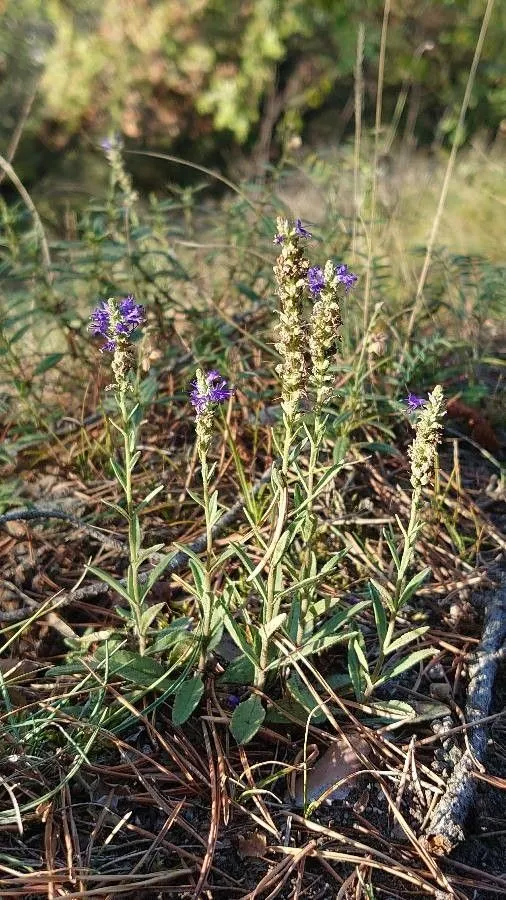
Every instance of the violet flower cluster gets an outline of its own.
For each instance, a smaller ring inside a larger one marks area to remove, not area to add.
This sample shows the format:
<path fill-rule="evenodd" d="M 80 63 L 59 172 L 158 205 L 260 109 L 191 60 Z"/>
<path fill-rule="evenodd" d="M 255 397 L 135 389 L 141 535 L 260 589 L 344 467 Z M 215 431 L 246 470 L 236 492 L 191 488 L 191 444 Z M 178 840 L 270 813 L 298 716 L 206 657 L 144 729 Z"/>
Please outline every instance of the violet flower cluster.
<path fill-rule="evenodd" d="M 312 234 L 303 226 L 300 218 L 297 218 L 290 235 L 305 238 L 311 238 Z M 279 219 L 278 224 L 282 223 L 284 227 L 284 230 L 280 230 L 274 237 L 274 244 L 280 244 L 284 243 L 285 239 L 290 236 L 288 229 L 289 225 L 288 221 Z"/>
<path fill-rule="evenodd" d="M 326 285 L 326 280 L 324 272 L 320 266 L 314 266 L 309 269 L 308 274 L 308 282 L 309 290 L 315 295 L 319 295 Z M 346 264 L 342 264 L 339 266 L 335 267 L 335 275 L 340 283 L 345 287 L 346 293 L 350 290 L 358 279 L 358 276 L 350 272 Z"/>
<path fill-rule="evenodd" d="M 211 403 L 222 403 L 229 399 L 232 395 L 233 391 L 227 387 L 227 383 L 217 370 L 211 370 L 207 375 L 202 372 L 202 377 L 192 382 L 192 390 L 190 393 L 190 401 L 199 416 L 203 414 Z"/>
<path fill-rule="evenodd" d="M 409 392 L 407 397 L 404 402 L 407 404 L 409 412 L 413 412 L 420 408 L 424 406 L 426 402 L 425 398 L 418 396 L 411 392 Z"/>
<path fill-rule="evenodd" d="M 196 412 L 196 422 L 197 452 L 204 466 L 212 438 L 214 414 L 214 405 L 225 402 L 232 396 L 233 392 L 227 385 L 226 381 L 217 370 L 212 370 L 206 374 L 202 369 L 197 369 L 196 378 L 192 383 L 192 389 L 190 393 L 190 401 Z"/>
<path fill-rule="evenodd" d="M 134 296 L 130 295 L 118 302 L 113 299 L 103 301 L 91 314 L 90 328 L 93 334 L 100 335 L 106 339 L 105 344 L 100 348 L 102 352 L 114 352 L 117 348 L 119 343 L 128 339 L 134 330 L 143 324 L 145 317 L 144 307 L 136 302 Z"/>

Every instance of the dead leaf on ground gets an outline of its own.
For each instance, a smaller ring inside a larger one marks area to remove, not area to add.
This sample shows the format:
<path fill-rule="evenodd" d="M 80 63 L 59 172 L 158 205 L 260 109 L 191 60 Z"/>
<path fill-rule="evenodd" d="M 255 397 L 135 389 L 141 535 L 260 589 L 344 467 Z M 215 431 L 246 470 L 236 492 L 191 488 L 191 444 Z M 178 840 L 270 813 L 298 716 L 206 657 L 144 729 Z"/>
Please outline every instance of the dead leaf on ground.
<path fill-rule="evenodd" d="M 238 853 L 243 858 L 260 858 L 264 856 L 267 846 L 266 834 L 256 831 L 245 835 L 238 837 Z"/>
<path fill-rule="evenodd" d="M 345 779 L 350 779 L 327 795 L 329 800 L 341 800 L 346 798 L 355 785 L 355 779 L 350 777 L 355 773 L 364 769 L 364 765 L 357 753 L 368 759 L 371 754 L 371 749 L 368 743 L 356 733 L 343 738 L 337 738 L 310 770 L 307 777 L 306 802 L 313 802 L 322 796 L 325 792 Z M 304 785 L 303 774 L 297 778 L 294 802 L 299 806 L 304 805 Z"/>

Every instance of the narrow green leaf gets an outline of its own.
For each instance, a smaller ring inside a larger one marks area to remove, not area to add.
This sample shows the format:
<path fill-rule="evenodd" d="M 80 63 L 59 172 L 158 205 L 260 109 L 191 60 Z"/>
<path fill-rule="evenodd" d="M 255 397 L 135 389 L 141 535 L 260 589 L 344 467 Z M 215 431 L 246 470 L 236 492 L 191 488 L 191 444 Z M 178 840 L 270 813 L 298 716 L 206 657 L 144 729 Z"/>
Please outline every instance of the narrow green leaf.
<path fill-rule="evenodd" d="M 383 603 L 391 612 L 395 612 L 392 598 L 387 588 L 374 578 L 370 578 L 370 583 L 376 590 L 380 597 Z"/>
<path fill-rule="evenodd" d="M 126 434 L 124 430 L 122 429 L 120 425 L 111 418 L 111 419 L 107 420 L 110 422 L 111 426 L 115 428 L 121 435 L 125 440 L 126 438 Z"/>
<path fill-rule="evenodd" d="M 153 622 L 161 611 L 165 606 L 165 602 L 154 604 L 154 605 L 143 611 L 140 618 L 141 629 L 142 628 L 144 632 L 151 626 Z"/>
<path fill-rule="evenodd" d="M 304 645 L 295 652 L 290 654 L 290 658 L 296 660 L 310 656 L 315 654 L 319 654 L 338 644 L 349 640 L 351 636 L 356 634 L 356 632 L 346 632 L 342 634 L 333 634 L 323 635 L 319 632 L 309 638 Z M 283 663 L 283 657 L 271 663 L 267 668 L 272 669 L 277 667 Z"/>
<path fill-rule="evenodd" d="M 375 451 L 383 455 L 390 456 L 401 456 L 399 449 L 393 445 L 385 442 L 371 441 L 373 442 L 363 442 L 356 445 L 364 449 L 368 452 Z"/>
<path fill-rule="evenodd" d="M 420 626 L 405 633 L 384 647 L 384 651 L 389 655 L 410 643 L 426 633 L 429 629 L 429 626 Z"/>
<path fill-rule="evenodd" d="M 376 682 L 376 686 L 384 683 L 396 677 L 435 653 L 435 648 L 432 647 L 415 651 L 407 657 L 399 662 L 392 668 L 384 673 L 382 677 Z"/>
<path fill-rule="evenodd" d="M 155 684 L 159 690 L 166 690 L 171 682 L 167 682 L 167 673 L 163 666 L 150 657 L 126 650 L 118 650 L 108 655 L 109 673 L 117 675 L 139 687 L 144 687 L 152 689 Z M 96 652 L 94 657 L 97 664 L 105 662 L 106 653 L 105 647 L 99 647 Z"/>
<path fill-rule="evenodd" d="M 234 544 L 235 552 L 251 576 L 255 569 L 256 566 L 240 545 Z M 263 580 L 259 575 L 252 579 L 252 583 L 264 602 L 266 602 L 266 587 Z"/>
<path fill-rule="evenodd" d="M 270 566 L 275 569 L 281 561 L 286 550 L 289 541 L 291 536 L 289 530 L 284 531 L 276 545 L 276 547 L 271 557 Z"/>
<path fill-rule="evenodd" d="M 130 472 L 131 470 L 132 472 L 141 456 L 141 451 L 136 451 L 132 456 L 130 460 Z"/>
<path fill-rule="evenodd" d="M 127 417 L 128 422 L 132 419 L 139 409 L 139 405 L 138 403 L 134 405 L 134 406 L 129 413 Z"/>
<path fill-rule="evenodd" d="M 149 547 L 144 548 L 140 550 L 137 555 L 137 564 L 140 565 L 146 560 L 158 553 L 163 548 L 164 544 L 156 544 Z"/>
<path fill-rule="evenodd" d="M 391 556 L 393 560 L 397 571 L 399 571 L 400 565 L 400 559 L 398 553 L 395 536 L 391 527 L 387 528 L 383 528 L 383 535 L 386 541 L 390 551 Z"/>
<path fill-rule="evenodd" d="M 302 726 L 306 725 L 308 718 L 308 714 L 305 708 L 294 699 L 288 698 L 283 698 L 276 701 L 276 705 L 269 708 L 266 714 L 266 722 L 272 723 L 293 725 L 293 719 L 299 722 Z M 314 724 L 325 721 L 325 716 L 320 714 L 315 714 L 310 721 Z M 279 771 L 277 777 L 279 777 Z"/>
<path fill-rule="evenodd" d="M 348 550 L 344 549 L 332 555 L 329 560 L 324 563 L 320 571 L 320 575 L 324 575 L 330 573 L 337 565 L 347 554 Z"/>
<path fill-rule="evenodd" d="M 86 571 L 88 571 L 97 577 L 111 588 L 122 597 L 130 603 L 130 596 L 126 588 L 110 574 L 103 570 L 93 566 L 88 566 Z"/>
<path fill-rule="evenodd" d="M 363 678 L 356 651 L 356 640 L 352 638 L 348 645 L 348 670 L 355 694 L 357 701 L 360 702 L 363 697 Z"/>
<path fill-rule="evenodd" d="M 319 480 L 316 485 L 313 492 L 313 498 L 316 498 L 330 483 L 336 476 L 339 472 L 342 467 L 342 460 L 341 460 L 330 467 Z"/>
<path fill-rule="evenodd" d="M 287 630 L 290 637 L 295 644 L 296 640 L 301 612 L 301 597 L 297 593 L 291 602 L 290 607 L 287 625 Z"/>
<path fill-rule="evenodd" d="M 286 687 L 289 693 L 298 703 L 305 710 L 307 714 L 312 713 L 311 722 L 314 724 L 322 723 L 326 718 L 326 714 L 318 706 L 318 702 L 297 674 L 293 674 L 286 682 Z"/>
<path fill-rule="evenodd" d="M 117 504 L 113 502 L 106 500 L 102 498 L 103 503 L 117 512 L 120 516 L 128 521 L 128 515 L 126 511 Z"/>
<path fill-rule="evenodd" d="M 246 700 L 240 703 L 235 710 L 232 716 L 230 724 L 230 729 L 234 737 L 239 744 L 244 744 L 250 741 L 260 728 L 265 718 L 265 712 L 260 699 L 257 695 L 253 695 Z"/>
<path fill-rule="evenodd" d="M 286 613 L 280 613 L 272 618 L 270 622 L 261 625 L 259 631 L 264 634 L 266 638 L 271 637 L 285 622 L 287 617 Z"/>
<path fill-rule="evenodd" d="M 201 675 L 196 675 L 189 679 L 183 682 L 176 692 L 172 714 L 172 720 L 175 725 L 181 725 L 189 718 L 198 705 L 202 697 L 204 690 L 204 684 Z"/>
<path fill-rule="evenodd" d="M 129 529 L 134 559 L 138 557 L 141 546 L 142 538 L 140 524 L 138 517 L 134 512 L 130 521 Z"/>
<path fill-rule="evenodd" d="M 226 628 L 232 639 L 254 666 L 258 664 L 259 661 L 256 655 L 254 646 L 248 642 L 244 633 L 244 629 L 239 625 L 229 613 L 226 609 L 224 615 Z"/>
<path fill-rule="evenodd" d="M 377 588 L 373 583 L 369 583 L 369 590 L 372 600 L 374 614 L 380 645 L 383 647 L 384 642 L 388 627 L 383 604 Z"/>
<path fill-rule="evenodd" d="M 210 521 L 212 527 L 218 522 L 221 517 L 221 513 L 218 508 L 218 492 L 215 490 L 211 495 L 209 499 L 209 507 Z"/>
<path fill-rule="evenodd" d="M 204 503 L 202 498 L 198 494 L 191 490 L 187 488 L 187 492 L 188 494 L 195 503 L 199 506 L 203 508 L 204 507 Z"/>
<path fill-rule="evenodd" d="M 64 356 L 64 353 L 53 353 L 49 354 L 39 362 L 34 371 L 34 375 L 38 375 L 42 374 L 52 368 L 56 366 Z"/>
<path fill-rule="evenodd" d="M 369 665 L 363 648 L 359 639 L 357 641 L 354 647 L 361 670 L 363 673 L 365 678 L 367 679 L 369 674 Z"/>
<path fill-rule="evenodd" d="M 15 333 L 9 340 L 9 346 L 11 346 L 23 337 L 31 328 L 31 324 L 26 324 L 17 331 Z"/>
<path fill-rule="evenodd" d="M 138 513 L 144 509 L 151 501 L 159 493 L 163 490 L 164 486 L 160 485 L 154 489 L 138 504 L 136 508 L 136 512 Z"/>
<path fill-rule="evenodd" d="M 122 466 L 118 463 L 111 457 L 110 459 L 110 463 L 116 478 L 120 484 L 124 492 L 126 492 L 126 475 L 124 470 Z"/>
<path fill-rule="evenodd" d="M 189 564 L 194 578 L 196 590 L 198 594 L 202 598 L 207 591 L 206 584 L 206 572 L 200 560 L 190 559 Z"/>
<path fill-rule="evenodd" d="M 399 600 L 399 609 L 408 602 L 427 578 L 431 572 L 431 568 L 427 567 L 413 577 L 406 586 L 403 591 Z"/>
<path fill-rule="evenodd" d="M 176 554 L 176 551 L 172 551 L 165 555 L 154 567 L 149 573 L 146 581 L 139 586 L 141 600 L 144 600 L 148 593 L 161 576 L 169 564 Z"/>
<path fill-rule="evenodd" d="M 153 641 L 147 648 L 146 653 L 152 655 L 164 652 L 184 640 L 192 640 L 194 636 L 190 630 L 191 624 L 190 618 L 182 617 L 173 622 L 168 626 L 158 631 Z"/>

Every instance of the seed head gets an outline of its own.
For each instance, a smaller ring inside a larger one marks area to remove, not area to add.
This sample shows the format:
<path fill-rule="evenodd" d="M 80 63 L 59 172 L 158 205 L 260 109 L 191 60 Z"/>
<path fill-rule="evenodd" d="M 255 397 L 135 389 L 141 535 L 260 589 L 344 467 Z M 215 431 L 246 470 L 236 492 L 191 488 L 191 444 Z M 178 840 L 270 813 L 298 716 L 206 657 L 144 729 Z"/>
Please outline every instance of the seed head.
<path fill-rule="evenodd" d="M 411 484 L 419 497 L 424 486 L 428 484 L 433 470 L 442 429 L 441 420 L 446 413 L 443 392 L 441 386 L 437 385 L 429 396 L 415 424 L 416 433 L 414 441 L 408 451 L 411 462 Z"/>
<path fill-rule="evenodd" d="M 308 270 L 308 288 L 315 298 L 309 325 L 309 351 L 311 362 L 309 381 L 316 395 L 316 404 L 317 408 L 327 401 L 331 392 L 331 377 L 328 372 L 330 365 L 329 355 L 335 350 L 341 324 L 340 302 L 349 288 L 351 277 L 355 282 L 358 277 L 349 273 L 345 265 L 336 268 L 331 260 L 326 263 L 324 271 L 318 265 Z M 348 279 L 344 280 L 343 271 Z"/>
<path fill-rule="evenodd" d="M 306 376 L 304 352 L 305 342 L 303 311 L 309 265 L 301 246 L 301 240 L 310 236 L 298 218 L 294 226 L 285 219 L 279 218 L 277 222 L 278 230 L 275 240 L 282 247 L 274 268 L 274 272 L 279 300 L 279 317 L 277 327 L 277 340 L 275 346 L 282 360 L 275 370 L 280 375 L 283 412 L 289 421 L 293 421 L 297 414 L 300 399 L 304 391 Z"/>

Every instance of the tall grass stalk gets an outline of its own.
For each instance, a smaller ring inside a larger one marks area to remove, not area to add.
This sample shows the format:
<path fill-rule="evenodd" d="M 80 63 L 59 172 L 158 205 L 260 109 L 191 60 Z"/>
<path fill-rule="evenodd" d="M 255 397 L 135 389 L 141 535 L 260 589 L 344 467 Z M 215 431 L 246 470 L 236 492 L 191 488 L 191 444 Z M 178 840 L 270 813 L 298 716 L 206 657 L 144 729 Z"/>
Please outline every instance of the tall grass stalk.
<path fill-rule="evenodd" d="M 372 285 L 372 270 L 375 247 L 376 221 L 377 191 L 378 169 L 381 126 L 386 49 L 391 0 L 385 0 L 383 14 L 376 92 L 376 100 L 373 161 L 372 167 L 370 219 L 368 241 L 368 252 L 364 292 L 363 329 L 365 334 L 369 321 L 369 310 Z"/>
<path fill-rule="evenodd" d="M 423 301 L 423 294 L 435 243 L 445 205 L 458 151 L 462 141 L 464 123 L 472 93 L 476 74 L 489 24 L 496 0 L 487 0 L 486 6 L 467 81 L 462 103 L 442 186 L 437 209 L 433 221 L 428 241 L 423 266 L 418 281 L 415 299 L 409 319 L 401 361 L 402 362 L 411 338 Z"/>

